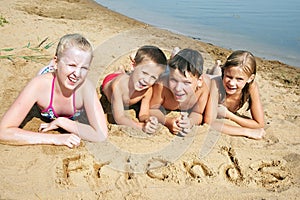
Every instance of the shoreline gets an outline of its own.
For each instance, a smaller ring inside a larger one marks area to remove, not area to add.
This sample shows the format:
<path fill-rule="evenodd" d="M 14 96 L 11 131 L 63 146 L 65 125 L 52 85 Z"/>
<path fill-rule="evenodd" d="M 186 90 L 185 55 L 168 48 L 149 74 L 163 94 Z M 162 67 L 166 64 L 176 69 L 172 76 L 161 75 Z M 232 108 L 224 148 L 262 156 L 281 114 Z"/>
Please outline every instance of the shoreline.
<path fill-rule="evenodd" d="M 134 12 L 130 12 L 126 5 L 123 10 L 122 5 L 126 4 L 120 2 L 116 5 L 114 2 L 102 1 L 98 2 L 95 0 L 95 2 L 104 7 L 114 12 L 120 12 L 121 14 L 144 23 L 148 23 L 156 28 L 166 30 L 174 33 L 183 35 L 206 43 L 210 43 L 216 46 L 228 49 L 234 50 L 241 49 L 245 49 L 251 52 L 256 56 L 266 60 L 279 61 L 282 63 L 299 68 L 300 68 L 299 61 L 297 56 L 297 52 L 287 47 L 283 48 L 282 46 L 279 46 L 279 51 L 278 47 L 271 44 L 264 44 L 249 38 L 252 36 L 249 36 L 221 31 L 214 27 L 202 25 L 198 27 L 200 31 L 198 32 L 194 29 L 190 29 L 179 23 L 177 26 L 181 27 L 181 29 L 177 28 L 175 23 L 174 27 L 170 24 L 172 24 L 171 20 L 167 17 L 167 22 L 163 23 L 157 22 L 157 20 L 148 17 Z M 129 3 L 128 6 L 134 6 Z M 166 6 L 163 4 L 162 9 Z M 172 20 L 180 20 L 175 18 Z M 151 11 L 147 14 L 150 15 Z M 161 19 L 158 16 L 157 19 Z M 284 51 L 284 54 L 280 53 Z M 277 51 L 272 51 L 276 49 Z"/>
<path fill-rule="evenodd" d="M 238 137 L 231 137 L 226 135 L 210 134 L 208 125 L 195 127 L 191 136 L 184 138 L 175 137 L 162 126 L 159 132 L 151 137 L 147 137 L 136 130 L 108 123 L 109 133 L 108 141 L 101 143 L 92 143 L 83 141 L 79 147 L 72 149 L 63 146 L 41 145 L 13 146 L 0 143 L 0 177 L 2 181 L 0 185 L 0 199 L 152 199 L 243 199 L 296 199 L 300 194 L 300 122 L 299 118 L 300 108 L 300 69 L 275 61 L 269 61 L 256 57 L 258 67 L 257 80 L 265 113 L 266 129 L 267 137 L 259 141 Z M 13 0 L 1 2 L 0 13 L 9 23 L 0 28 L 1 33 L 0 42 L 1 90 L 0 101 L 1 105 L 0 116 L 7 110 L 22 89 L 53 56 L 58 39 L 66 33 L 81 33 L 95 46 L 95 55 L 89 76 L 99 88 L 98 82 L 109 71 L 128 61 L 127 54 L 144 44 L 153 44 L 159 46 L 167 53 L 174 47 L 198 49 L 203 54 L 206 67 L 211 67 L 216 59 L 224 61 L 231 51 L 200 41 L 150 26 L 109 10 L 92 0 L 30 0 L 26 1 Z M 36 131 L 42 121 L 37 117 L 32 117 L 23 129 Z M 206 149 L 208 140 L 213 144 Z M 141 171 L 133 171 L 135 166 Z M 2 49 L 13 49 L 8 52 Z"/>

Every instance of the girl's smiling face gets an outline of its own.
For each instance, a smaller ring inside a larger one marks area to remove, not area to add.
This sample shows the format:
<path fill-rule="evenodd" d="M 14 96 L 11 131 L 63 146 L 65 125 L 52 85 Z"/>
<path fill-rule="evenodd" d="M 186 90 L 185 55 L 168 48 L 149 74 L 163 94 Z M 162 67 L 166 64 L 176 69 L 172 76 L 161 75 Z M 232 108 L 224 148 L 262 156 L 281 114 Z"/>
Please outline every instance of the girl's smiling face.
<path fill-rule="evenodd" d="M 185 76 L 184 74 L 183 74 L 177 69 L 170 68 L 169 83 L 169 88 L 172 92 L 176 101 L 181 103 L 186 101 L 188 99 L 193 98 L 194 95 L 195 97 L 195 91 L 196 91 L 199 79 L 195 76 L 193 76 L 190 72 L 186 72 Z"/>
<path fill-rule="evenodd" d="M 224 70 L 223 80 L 223 84 L 226 92 L 228 95 L 239 94 L 241 94 L 242 90 L 246 84 L 252 81 L 252 77 L 250 75 L 250 77 L 244 72 L 242 68 L 234 66 L 233 67 L 229 67 Z"/>
<path fill-rule="evenodd" d="M 72 47 L 68 49 L 62 54 L 61 58 L 56 58 L 57 66 L 57 76 L 59 80 L 65 88 L 72 90 L 73 90 L 83 83 L 87 75 L 91 61 L 92 57 L 91 53 L 88 51 L 84 51 L 80 49 L 75 47 Z"/>

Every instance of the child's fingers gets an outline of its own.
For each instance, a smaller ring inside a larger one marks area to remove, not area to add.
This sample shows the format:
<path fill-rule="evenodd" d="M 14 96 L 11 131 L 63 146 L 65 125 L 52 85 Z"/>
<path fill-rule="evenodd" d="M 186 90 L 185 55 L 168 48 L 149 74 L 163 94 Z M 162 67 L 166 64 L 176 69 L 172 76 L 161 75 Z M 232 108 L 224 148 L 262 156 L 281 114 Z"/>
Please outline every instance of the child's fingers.
<path fill-rule="evenodd" d="M 146 124 L 144 130 L 145 132 L 151 134 L 155 132 L 156 131 L 158 127 L 158 123 L 152 123 L 150 119 Z"/>
<path fill-rule="evenodd" d="M 188 118 L 178 120 L 177 122 L 177 126 L 181 128 L 191 128 L 191 123 L 189 118 L 187 117 Z"/>
<path fill-rule="evenodd" d="M 81 138 L 80 138 L 76 135 L 72 134 L 70 138 L 69 137 L 70 142 L 76 146 L 78 146 L 80 144 Z"/>
<path fill-rule="evenodd" d="M 148 128 L 153 129 L 157 129 L 157 124 L 149 123 L 147 125 Z"/>
<path fill-rule="evenodd" d="M 172 133 L 176 134 L 182 131 L 182 128 L 178 126 L 178 124 L 179 120 L 178 120 L 174 121 L 174 123 L 172 129 L 171 128 Z"/>
<path fill-rule="evenodd" d="M 48 123 L 44 123 L 40 124 L 40 126 L 38 130 L 40 132 L 46 132 L 49 125 Z"/>
<path fill-rule="evenodd" d="M 69 148 L 73 148 L 73 146 L 79 146 L 80 144 L 81 139 L 76 135 L 72 134 L 70 134 L 70 135 L 65 143 L 65 146 L 66 144 Z"/>
<path fill-rule="evenodd" d="M 146 133 L 151 134 L 155 133 L 156 132 L 156 128 L 151 127 L 148 127 L 147 131 L 146 129 Z"/>
<path fill-rule="evenodd" d="M 150 116 L 149 119 L 150 123 L 153 124 L 158 124 L 158 119 L 156 117 L 152 116 Z"/>
<path fill-rule="evenodd" d="M 188 118 L 188 113 L 186 112 L 181 112 L 181 119 L 184 120 Z"/>

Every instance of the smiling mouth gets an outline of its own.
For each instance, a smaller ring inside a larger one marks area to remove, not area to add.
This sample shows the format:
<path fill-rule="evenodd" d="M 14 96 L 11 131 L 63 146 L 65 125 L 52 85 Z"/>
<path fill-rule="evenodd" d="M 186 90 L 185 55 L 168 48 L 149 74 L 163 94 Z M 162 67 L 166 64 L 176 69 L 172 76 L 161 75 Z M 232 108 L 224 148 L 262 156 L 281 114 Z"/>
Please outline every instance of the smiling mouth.
<path fill-rule="evenodd" d="M 75 83 L 79 80 L 77 78 L 70 76 L 67 78 L 73 83 Z"/>
<path fill-rule="evenodd" d="M 233 88 L 227 87 L 226 91 L 229 93 L 235 93 L 237 90 L 237 88 Z"/>
<path fill-rule="evenodd" d="M 143 84 L 140 80 L 138 83 L 139 88 L 144 88 L 148 86 L 147 84 Z"/>
<path fill-rule="evenodd" d="M 176 93 L 175 94 L 176 99 L 182 99 L 184 96 L 184 94 L 180 94 Z"/>
<path fill-rule="evenodd" d="M 238 88 L 226 87 L 230 90 L 236 90 Z"/>

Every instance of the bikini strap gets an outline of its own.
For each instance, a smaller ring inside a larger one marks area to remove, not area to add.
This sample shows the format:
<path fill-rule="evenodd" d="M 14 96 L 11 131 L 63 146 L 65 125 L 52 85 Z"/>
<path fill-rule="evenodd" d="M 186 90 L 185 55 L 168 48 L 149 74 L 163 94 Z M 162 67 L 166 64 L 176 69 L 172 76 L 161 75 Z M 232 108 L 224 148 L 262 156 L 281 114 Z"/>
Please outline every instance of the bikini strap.
<path fill-rule="evenodd" d="M 54 94 L 54 85 L 56 77 L 55 75 L 52 81 L 51 95 L 50 100 L 49 106 L 52 107 L 53 98 Z"/>
<path fill-rule="evenodd" d="M 55 116 L 57 117 L 59 116 L 55 113 L 52 103 L 53 103 L 54 89 L 56 76 L 54 76 L 52 83 L 51 93 L 51 97 L 49 107 L 52 108 L 53 111 Z M 76 105 L 75 101 L 76 97 L 75 96 L 75 91 L 73 94 L 73 110 L 74 112 L 72 116 L 71 117 L 75 114 L 77 110 L 76 109 Z"/>
<path fill-rule="evenodd" d="M 73 107 L 74 113 L 73 116 L 76 112 L 76 107 L 75 98 L 76 100 L 75 95 L 75 90 L 73 93 Z"/>

